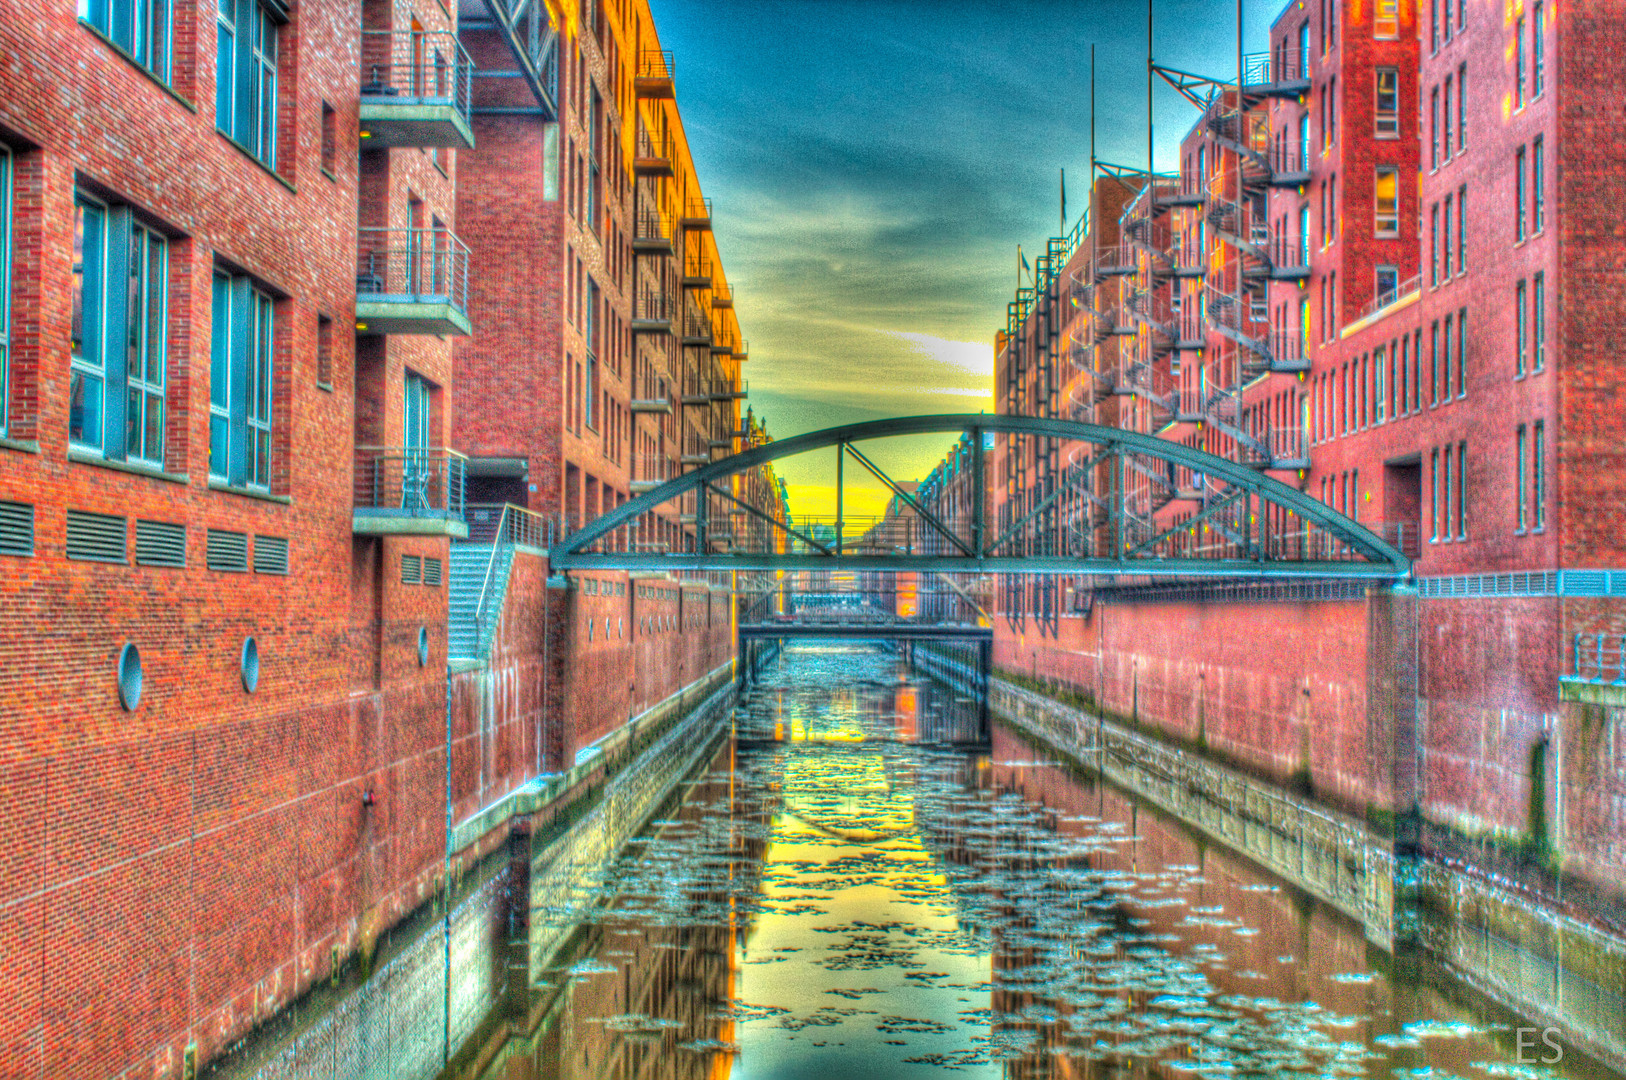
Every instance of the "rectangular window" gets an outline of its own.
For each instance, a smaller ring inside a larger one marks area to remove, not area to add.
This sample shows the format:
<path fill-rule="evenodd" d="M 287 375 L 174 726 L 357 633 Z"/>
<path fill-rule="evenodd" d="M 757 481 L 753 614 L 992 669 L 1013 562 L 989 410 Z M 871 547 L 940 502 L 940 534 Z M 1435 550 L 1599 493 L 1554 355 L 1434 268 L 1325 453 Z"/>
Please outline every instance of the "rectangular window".
<path fill-rule="evenodd" d="M 1380 303 L 1393 298 L 1399 287 L 1398 270 L 1393 266 L 1377 266 L 1375 270 L 1375 294 Z"/>
<path fill-rule="evenodd" d="M 1526 151 L 1523 146 L 1516 151 L 1515 168 L 1515 237 L 1517 243 L 1526 239 L 1527 231 L 1526 187 Z"/>
<path fill-rule="evenodd" d="M 1453 447 L 1448 445 L 1444 448 L 1443 461 L 1443 520 L 1442 539 L 1448 543 L 1453 537 L 1453 512 L 1456 504 L 1453 498 Z"/>
<path fill-rule="evenodd" d="M 1524 108 L 1526 90 L 1525 20 L 1522 16 L 1516 19 L 1514 28 L 1515 40 L 1514 48 L 1515 56 L 1515 81 L 1514 104 L 1516 110 Z"/>
<path fill-rule="evenodd" d="M 1532 493 L 1534 526 L 1537 532 L 1545 528 L 1545 505 L 1546 481 L 1544 420 L 1534 422 L 1533 434 L 1532 461 L 1533 487 Z"/>
<path fill-rule="evenodd" d="M 10 324 L 11 206 L 12 160 L 10 151 L 0 144 L 0 437 L 8 432 L 10 372 L 9 365 Z"/>
<path fill-rule="evenodd" d="M 1391 166 L 1378 166 L 1375 171 L 1375 214 L 1374 225 L 1376 236 L 1398 236 L 1399 226 L 1398 197 L 1398 170 Z"/>
<path fill-rule="evenodd" d="M 1442 276 L 1447 280 L 1452 276 L 1453 258 L 1453 196 L 1448 195 L 1444 201 L 1443 207 L 1441 236 L 1443 253 L 1442 258 Z"/>
<path fill-rule="evenodd" d="M 1439 323 L 1435 321 L 1431 326 L 1430 358 L 1431 362 L 1430 405 L 1432 407 L 1438 404 L 1440 393 Z"/>
<path fill-rule="evenodd" d="M 1528 346 L 1528 331 L 1527 286 L 1525 280 L 1520 280 L 1516 287 L 1516 339 L 1515 372 L 1516 377 L 1522 377 L 1525 373 L 1525 362 Z"/>
<path fill-rule="evenodd" d="M 1430 104 L 1430 169 L 1437 169 L 1440 161 L 1440 130 L 1439 91 L 1436 87 L 1431 93 Z"/>
<path fill-rule="evenodd" d="M 1400 351 L 1398 369 L 1398 385 L 1399 395 L 1397 415 L 1408 415 L 1411 401 L 1410 388 L 1411 382 L 1409 348 L 1410 340 L 1409 335 L 1400 338 Z"/>
<path fill-rule="evenodd" d="M 1422 331 L 1420 327 L 1414 334 L 1412 353 L 1412 412 L 1420 412 L 1422 407 L 1421 359 L 1422 341 Z"/>
<path fill-rule="evenodd" d="M 1397 68 L 1383 66 L 1375 71 L 1375 100 L 1374 131 L 1379 136 L 1397 136 L 1399 132 L 1399 77 Z"/>
<path fill-rule="evenodd" d="M 331 317 L 324 315 L 318 315 L 316 369 L 316 385 L 321 389 L 332 390 L 332 339 L 333 321 Z"/>
<path fill-rule="evenodd" d="M 1527 432 L 1525 425 L 1520 424 L 1516 430 L 1516 526 L 1515 533 L 1524 534 L 1527 529 L 1527 488 L 1526 453 Z"/>
<path fill-rule="evenodd" d="M 1533 345 L 1534 349 L 1533 370 L 1538 373 L 1544 370 L 1545 362 L 1545 284 L 1544 273 L 1537 273 L 1533 279 L 1532 308 Z"/>
<path fill-rule="evenodd" d="M 1538 136 L 1533 142 L 1531 151 L 1532 229 L 1536 234 L 1544 230 L 1545 216 L 1544 140 Z"/>
<path fill-rule="evenodd" d="M 1374 37 L 1380 39 L 1393 39 L 1399 36 L 1398 0 L 1375 0 L 1374 21 Z"/>
<path fill-rule="evenodd" d="M 1466 149 L 1466 102 L 1467 98 L 1466 85 L 1467 66 L 1465 62 L 1459 66 L 1457 80 L 1457 124 L 1456 143 L 1458 154 Z"/>
<path fill-rule="evenodd" d="M 1436 203 L 1431 209 L 1430 236 L 1430 286 L 1437 286 L 1439 282 L 1439 207 Z"/>
<path fill-rule="evenodd" d="M 587 359 L 586 377 L 584 381 L 582 398 L 583 408 L 583 422 L 590 431 L 598 431 L 598 419 L 595 409 L 599 383 L 599 362 L 593 354 L 589 353 Z"/>
<path fill-rule="evenodd" d="M 167 352 L 168 283 L 167 240 L 133 220 L 129 206 L 109 206 L 80 195 L 75 202 L 69 429 L 70 443 L 113 460 L 135 460 L 161 466 L 163 462 Z"/>
<path fill-rule="evenodd" d="M 213 278 L 210 409 L 210 478 L 235 486 L 269 490 L 271 481 L 272 432 L 274 301 L 246 277 L 217 271 Z"/>
<path fill-rule="evenodd" d="M 1448 161 L 1454 156 L 1453 143 L 1452 116 L 1452 78 L 1447 76 L 1443 85 L 1441 118 L 1442 124 L 1443 160 Z"/>
<path fill-rule="evenodd" d="M 1374 352 L 1374 376 L 1376 384 L 1374 396 L 1375 404 L 1375 423 L 1384 424 L 1388 419 L 1388 382 L 1386 376 L 1386 359 L 1384 347 L 1379 347 Z"/>
<path fill-rule="evenodd" d="M 1452 319 L 1448 314 L 1443 321 L 1442 330 L 1441 357 L 1442 381 L 1442 401 L 1449 402 L 1452 396 L 1452 376 L 1451 371 L 1452 349 Z"/>
<path fill-rule="evenodd" d="M 1467 469 L 1466 470 L 1467 456 L 1466 441 L 1458 443 L 1457 452 L 1457 474 L 1456 493 L 1457 499 L 1455 516 L 1457 529 L 1456 536 L 1459 541 L 1467 539 L 1466 508 L 1468 504 L 1466 493 Z"/>
<path fill-rule="evenodd" d="M 1438 542 L 1440 535 L 1440 488 L 1439 465 L 1439 450 L 1432 450 L 1430 461 L 1431 506 L 1430 511 L 1431 534 L 1430 538 L 1431 542 Z"/>
<path fill-rule="evenodd" d="M 1544 68 L 1545 57 L 1546 5 L 1540 0 L 1536 1 L 1533 11 L 1532 38 L 1532 97 L 1538 98 L 1543 94 L 1545 81 Z"/>
<path fill-rule="evenodd" d="M 1440 44 L 1439 25 L 1439 6 L 1440 0 L 1430 0 L 1430 52 L 1437 52 Z M 1449 10 L 1446 17 L 1449 18 Z"/>
<path fill-rule="evenodd" d="M 169 82 L 172 74 L 172 0 L 79 0 L 79 17 L 99 31 L 164 82 Z"/>
<path fill-rule="evenodd" d="M 1466 198 L 1466 184 L 1458 189 L 1457 197 L 1456 274 L 1465 274 L 1466 268 L 1466 237 L 1467 229 Z"/>
<path fill-rule="evenodd" d="M 324 100 L 321 106 L 320 154 L 321 168 L 331 176 L 336 172 L 337 158 L 337 129 L 336 110 Z"/>
<path fill-rule="evenodd" d="M 277 73 L 280 24 L 285 21 L 284 9 L 274 0 L 218 0 L 217 33 L 216 127 L 272 169 L 276 167 L 278 83 Z"/>

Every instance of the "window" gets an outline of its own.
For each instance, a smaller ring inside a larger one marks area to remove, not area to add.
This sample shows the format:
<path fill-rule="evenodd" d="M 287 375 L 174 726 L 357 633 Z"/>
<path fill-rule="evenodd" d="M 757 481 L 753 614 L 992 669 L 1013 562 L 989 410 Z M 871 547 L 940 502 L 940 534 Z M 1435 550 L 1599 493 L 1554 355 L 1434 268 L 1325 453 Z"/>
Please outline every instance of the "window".
<path fill-rule="evenodd" d="M 1440 391 L 1439 322 L 1431 323 L 1430 359 L 1431 363 L 1430 398 L 1431 408 L 1439 403 Z"/>
<path fill-rule="evenodd" d="M 1545 50 L 1544 39 L 1546 28 L 1546 6 L 1541 0 L 1537 0 L 1533 8 L 1532 47 L 1532 97 L 1539 98 L 1544 90 L 1544 70 Z"/>
<path fill-rule="evenodd" d="M 12 158 L 9 150 L 0 144 L 0 437 L 8 432 L 10 372 L 9 365 L 9 345 L 10 249 L 11 226 L 10 199 Z"/>
<path fill-rule="evenodd" d="M 172 0 L 79 0 L 79 17 L 99 31 L 160 79 L 167 83 L 171 76 L 173 46 L 172 39 Z"/>
<path fill-rule="evenodd" d="M 1466 197 L 1466 184 L 1458 189 L 1457 198 L 1457 225 L 1456 248 L 1457 252 L 1456 269 L 1457 274 L 1464 274 L 1466 270 L 1466 234 L 1467 230 Z"/>
<path fill-rule="evenodd" d="M 1439 8 L 1440 0 L 1430 0 L 1430 52 L 1437 52 L 1440 44 Z M 1447 21 L 1449 21 L 1449 8 L 1447 8 Z"/>
<path fill-rule="evenodd" d="M 1374 228 L 1377 236 L 1398 236 L 1399 226 L 1398 201 L 1398 170 L 1391 166 L 1378 166 L 1375 172 L 1375 211 Z"/>
<path fill-rule="evenodd" d="M 336 113 L 331 105 L 323 101 L 321 107 L 320 154 L 321 168 L 331 175 L 336 172 L 337 152 L 337 138 Z"/>
<path fill-rule="evenodd" d="M 276 168 L 277 107 L 278 97 L 277 76 L 279 25 L 284 19 L 282 6 L 260 0 L 218 0 L 217 29 L 216 127 L 270 167 Z"/>
<path fill-rule="evenodd" d="M 1420 327 L 1415 333 L 1413 342 L 1412 355 L 1412 412 L 1420 412 L 1422 408 L 1421 359 L 1422 343 L 1422 331 Z"/>
<path fill-rule="evenodd" d="M 321 389 L 332 390 L 332 337 L 333 321 L 331 317 L 324 315 L 318 315 L 316 369 L 316 385 Z"/>
<path fill-rule="evenodd" d="M 269 490 L 271 470 L 273 319 L 274 301 L 245 276 L 216 272 L 213 278 L 210 407 L 209 477 L 231 485 Z"/>
<path fill-rule="evenodd" d="M 132 459 L 159 466 L 163 465 L 168 301 L 167 240 L 133 220 L 129 206 L 111 206 L 80 196 L 75 203 L 69 433 L 71 444 L 114 460 Z"/>
<path fill-rule="evenodd" d="M 1525 359 L 1528 346 L 1527 303 L 1527 286 L 1525 280 L 1520 280 L 1516 287 L 1516 342 L 1515 373 L 1516 377 L 1523 377 L 1525 373 Z"/>
<path fill-rule="evenodd" d="M 1534 422 L 1533 433 L 1532 462 L 1533 486 L 1532 494 L 1534 527 L 1537 532 L 1545 528 L 1545 504 L 1546 482 L 1544 420 Z"/>
<path fill-rule="evenodd" d="M 1527 495 L 1526 450 L 1527 433 L 1525 425 L 1521 424 L 1516 428 L 1516 525 L 1515 532 L 1520 535 L 1527 531 Z"/>
<path fill-rule="evenodd" d="M 1532 228 L 1535 233 L 1541 233 L 1544 228 L 1545 213 L 1544 140 L 1538 136 L 1533 142 L 1531 152 Z"/>
<path fill-rule="evenodd" d="M 1448 445 L 1444 448 L 1443 461 L 1443 512 L 1444 510 L 1442 539 L 1448 543 L 1453 537 L 1453 512 L 1456 504 L 1453 498 L 1453 447 Z"/>
<path fill-rule="evenodd" d="M 1337 141 L 1338 115 L 1337 80 L 1334 78 L 1328 81 L 1328 107 L 1326 120 L 1328 127 L 1328 146 L 1335 145 Z"/>
<path fill-rule="evenodd" d="M 1467 66 L 1465 62 L 1459 66 L 1457 78 L 1457 123 L 1456 144 L 1458 153 L 1463 152 L 1466 147 L 1466 86 Z"/>
<path fill-rule="evenodd" d="M 1452 396 L 1451 360 L 1452 356 L 1452 317 L 1448 314 L 1443 320 L 1440 358 L 1441 362 L 1442 382 L 1442 401 L 1449 402 Z"/>
<path fill-rule="evenodd" d="M 1437 286 L 1439 282 L 1439 207 L 1436 203 L 1431 209 L 1430 238 L 1430 286 Z"/>
<path fill-rule="evenodd" d="M 1431 450 L 1430 469 L 1431 497 L 1431 508 L 1430 513 L 1431 531 L 1430 542 L 1438 542 L 1440 535 L 1440 499 L 1439 450 Z"/>
<path fill-rule="evenodd" d="M 1399 88 L 1398 69 L 1390 67 L 1376 68 L 1375 77 L 1376 99 L 1375 104 L 1375 133 L 1380 136 L 1397 136 L 1399 132 Z"/>
<path fill-rule="evenodd" d="M 1533 339 L 1534 351 L 1533 370 L 1538 373 L 1544 370 L 1545 360 L 1545 284 L 1544 273 L 1537 273 L 1533 279 L 1532 306 Z"/>
<path fill-rule="evenodd" d="M 1452 276 L 1453 256 L 1453 196 L 1448 195 L 1443 204 L 1442 227 L 1441 235 L 1443 251 L 1442 266 L 1443 277 L 1448 279 Z"/>
<path fill-rule="evenodd" d="M 1457 389 L 1459 398 L 1466 396 L 1467 384 L 1467 307 L 1459 309 L 1457 320 Z"/>
<path fill-rule="evenodd" d="M 1468 503 L 1466 495 L 1467 453 L 1466 442 L 1462 441 L 1457 445 L 1457 471 L 1456 494 L 1457 500 L 1455 513 L 1457 530 L 1456 536 L 1459 541 L 1467 539 L 1466 510 Z"/>
<path fill-rule="evenodd" d="M 1516 152 L 1515 166 L 1516 170 L 1515 184 L 1516 192 L 1515 205 L 1516 225 L 1515 234 L 1516 242 L 1525 241 L 1527 220 L 1526 213 L 1526 150 L 1521 146 Z"/>
<path fill-rule="evenodd" d="M 1443 140 L 1443 159 L 1448 162 L 1453 156 L 1452 107 L 1452 78 L 1448 75 L 1443 86 L 1441 115 Z"/>
<path fill-rule="evenodd" d="M 1397 267 L 1392 266 L 1380 266 L 1375 269 L 1375 294 L 1381 304 L 1386 298 L 1391 299 L 1398 290 L 1399 283 Z"/>
<path fill-rule="evenodd" d="M 1375 0 L 1374 23 L 1374 37 L 1381 39 L 1393 39 L 1399 36 L 1398 0 Z"/>
<path fill-rule="evenodd" d="M 1524 108 L 1525 102 L 1526 85 L 1525 70 L 1526 65 L 1525 46 L 1525 20 L 1522 16 L 1515 20 L 1515 41 L 1514 45 L 1515 61 L 1515 83 L 1514 102 L 1515 110 Z"/>
<path fill-rule="evenodd" d="M 1436 87 L 1431 93 L 1430 102 L 1430 169 L 1437 169 L 1440 161 L 1440 130 L 1439 91 Z"/>

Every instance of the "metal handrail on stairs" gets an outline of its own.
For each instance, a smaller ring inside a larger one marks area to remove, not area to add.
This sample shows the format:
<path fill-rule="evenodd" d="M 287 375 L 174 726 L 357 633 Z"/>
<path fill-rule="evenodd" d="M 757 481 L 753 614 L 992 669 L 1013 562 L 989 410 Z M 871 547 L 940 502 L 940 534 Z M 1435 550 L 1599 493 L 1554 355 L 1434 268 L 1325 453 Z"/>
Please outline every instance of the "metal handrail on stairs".
<path fill-rule="evenodd" d="M 551 548 L 555 523 L 552 519 L 511 503 L 504 503 L 497 524 L 492 534 L 492 546 L 475 611 L 476 645 L 483 645 L 497 567 L 503 550 L 519 543 L 526 543 L 546 549 Z M 561 522 L 560 531 L 561 538 L 565 531 Z"/>

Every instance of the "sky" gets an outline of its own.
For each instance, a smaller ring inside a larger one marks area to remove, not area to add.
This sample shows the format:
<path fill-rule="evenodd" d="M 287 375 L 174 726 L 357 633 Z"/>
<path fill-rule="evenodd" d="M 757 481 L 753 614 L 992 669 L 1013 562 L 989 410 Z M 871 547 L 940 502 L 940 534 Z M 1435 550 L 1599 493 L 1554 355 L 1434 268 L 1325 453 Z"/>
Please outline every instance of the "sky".
<path fill-rule="evenodd" d="M 714 204 L 713 227 L 751 357 L 745 366 L 752 406 L 777 439 L 838 424 L 898 415 L 994 411 L 992 342 L 1015 290 L 1018 243 L 1032 257 L 1060 227 L 1060 172 L 1067 172 L 1069 227 L 1086 204 L 1090 151 L 1090 47 L 1096 45 L 1096 155 L 1106 161 L 1142 167 L 1146 159 L 1146 4 L 1136 0 L 650 0 L 662 46 L 674 53 L 677 100 L 702 187 Z M 1154 0 L 1154 57 L 1157 63 L 1223 78 L 1235 75 L 1235 0 Z M 784 463 L 794 515 L 832 512 L 833 456 Z M 878 462 L 899 480 L 923 478 L 954 440 L 936 437 L 874 444 Z M 1197 118 L 1194 109 L 1160 82 L 1153 96 L 1158 168 L 1172 169 L 1179 139 Z M 1246 1 L 1246 51 L 1262 51 L 1283 0 Z M 885 496 L 873 485 L 848 500 L 876 509 Z"/>

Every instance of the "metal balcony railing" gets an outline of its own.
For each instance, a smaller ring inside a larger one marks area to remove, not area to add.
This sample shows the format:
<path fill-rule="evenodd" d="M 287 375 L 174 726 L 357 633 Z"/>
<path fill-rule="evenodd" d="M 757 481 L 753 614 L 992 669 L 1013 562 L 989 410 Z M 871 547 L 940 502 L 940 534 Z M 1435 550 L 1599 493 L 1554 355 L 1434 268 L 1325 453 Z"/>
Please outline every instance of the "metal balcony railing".
<path fill-rule="evenodd" d="M 663 454 L 639 454 L 633 456 L 630 484 L 644 487 L 652 487 L 676 477 L 680 472 L 677 461 L 671 456 Z"/>
<path fill-rule="evenodd" d="M 664 293 L 652 290 L 644 290 L 635 297 L 632 316 L 635 323 L 671 323 L 671 306 L 668 298 Z"/>
<path fill-rule="evenodd" d="M 710 319 L 688 310 L 682 321 L 682 336 L 684 345 L 711 345 L 713 337 L 712 324 Z"/>
<path fill-rule="evenodd" d="M 357 447 L 354 472 L 353 507 L 359 512 L 372 512 L 380 516 L 463 518 L 467 458 L 457 452 L 444 448 L 398 448 L 365 446 Z"/>
<path fill-rule="evenodd" d="M 1269 345 L 1272 361 L 1277 364 L 1286 365 L 1308 364 L 1309 357 L 1306 339 L 1302 328 L 1275 328 L 1270 332 Z"/>
<path fill-rule="evenodd" d="M 670 174 L 673 151 L 672 139 L 669 133 L 654 137 L 647 129 L 640 128 L 637 139 L 635 159 L 635 171 L 648 175 Z"/>
<path fill-rule="evenodd" d="M 363 227 L 359 231 L 356 285 L 358 302 L 381 301 L 447 302 L 461 311 L 467 308 L 469 249 L 447 229 L 373 228 Z"/>
<path fill-rule="evenodd" d="M 1309 76 L 1308 57 L 1295 47 L 1279 49 L 1272 52 L 1253 53 L 1243 56 L 1243 87 L 1248 88 L 1257 88 L 1307 80 Z"/>
<path fill-rule="evenodd" d="M 1572 638 L 1568 679 L 1610 685 L 1626 685 L 1626 635 L 1597 633 L 1577 633 Z"/>
<path fill-rule="evenodd" d="M 659 212 L 652 209 L 640 209 L 635 216 L 633 240 L 635 250 L 639 248 L 654 248 L 663 247 L 669 249 L 671 244 L 671 236 L 664 220 Z"/>
<path fill-rule="evenodd" d="M 712 261 L 703 255 L 691 254 L 685 258 L 683 273 L 685 287 L 711 288 L 714 274 Z"/>
<path fill-rule="evenodd" d="M 1310 144 L 1299 139 L 1295 133 L 1283 131 L 1277 134 L 1272 141 L 1269 158 L 1271 171 L 1278 177 L 1308 178 L 1311 167 Z"/>
<path fill-rule="evenodd" d="M 544 515 L 513 504 L 481 503 L 468 503 L 465 508 L 464 519 L 469 529 L 469 540 L 476 543 L 519 544 L 546 549 L 553 541 L 565 538 L 570 531 L 568 518 L 564 514 Z"/>
<path fill-rule="evenodd" d="M 448 102 L 466 121 L 470 115 L 473 63 L 454 33 L 418 31 L 363 31 L 361 66 L 363 81 L 359 91 L 363 100 L 390 99 L 406 102 Z"/>
<path fill-rule="evenodd" d="M 1373 314 L 1420 289 L 1423 275 L 1419 274 L 1398 284 L 1393 288 L 1380 293 L 1363 306 L 1357 318 L 1364 318 Z"/>
<path fill-rule="evenodd" d="M 682 212 L 681 217 L 685 227 L 696 228 L 709 228 L 712 215 L 712 204 L 709 198 L 689 199 Z"/>
<path fill-rule="evenodd" d="M 674 76 L 674 67 L 673 52 L 668 50 L 644 50 L 639 53 L 636 78 L 648 80 L 671 80 Z"/>

